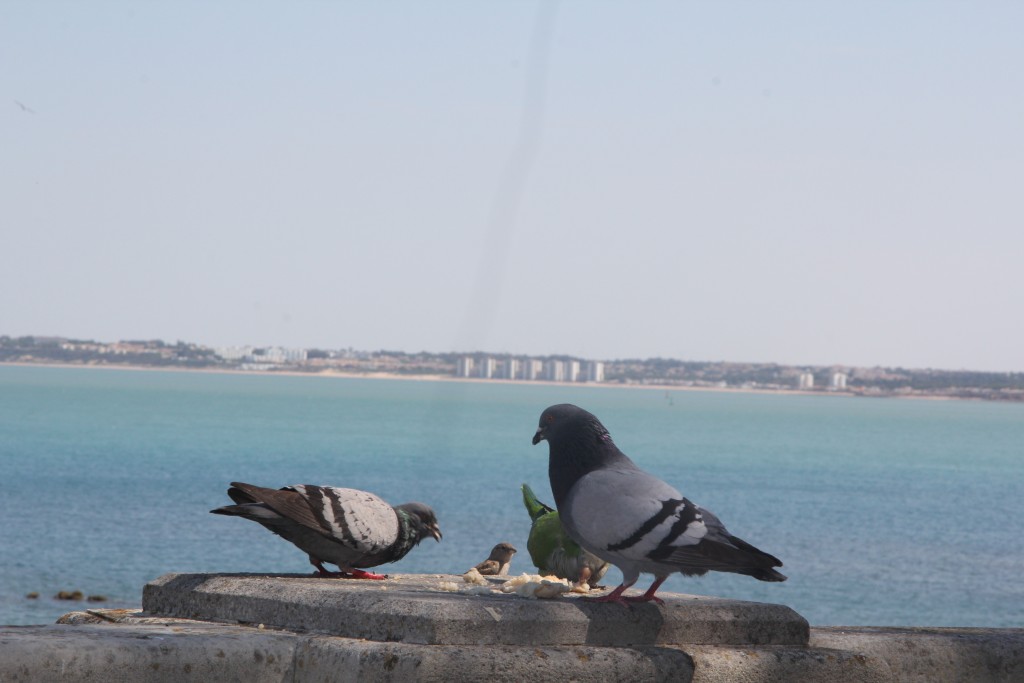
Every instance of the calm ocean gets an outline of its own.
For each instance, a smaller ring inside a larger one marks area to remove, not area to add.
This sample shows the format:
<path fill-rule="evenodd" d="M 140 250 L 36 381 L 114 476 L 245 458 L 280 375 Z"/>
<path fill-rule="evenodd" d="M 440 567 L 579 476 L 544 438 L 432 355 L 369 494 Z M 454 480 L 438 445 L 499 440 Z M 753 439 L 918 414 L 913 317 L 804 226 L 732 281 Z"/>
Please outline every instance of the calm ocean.
<path fill-rule="evenodd" d="M 272 486 L 303 482 L 369 489 L 393 503 L 420 499 L 436 508 L 445 537 L 440 545 L 427 540 L 389 572 L 461 572 L 484 557 L 493 544 L 507 539 L 520 549 L 512 572 L 533 571 L 526 549 L 528 521 L 518 486 L 527 481 L 550 503 L 546 445 L 529 445 L 541 410 L 552 403 L 573 402 L 598 415 L 626 454 L 720 516 L 732 532 L 783 559 L 789 582 L 771 585 L 740 576 L 672 577 L 664 589 L 789 604 L 816 625 L 926 625 L 1022 627 L 1024 617 L 1024 405 L 965 402 L 467 383 L 0 366 L 0 624 L 47 623 L 84 603 L 57 602 L 51 595 L 73 589 L 110 598 L 98 607 L 139 606 L 143 583 L 167 572 L 311 572 L 304 554 L 251 522 L 207 514 L 228 501 L 224 492 L 231 479 Z M 605 581 L 613 586 L 621 576 L 613 569 Z"/>

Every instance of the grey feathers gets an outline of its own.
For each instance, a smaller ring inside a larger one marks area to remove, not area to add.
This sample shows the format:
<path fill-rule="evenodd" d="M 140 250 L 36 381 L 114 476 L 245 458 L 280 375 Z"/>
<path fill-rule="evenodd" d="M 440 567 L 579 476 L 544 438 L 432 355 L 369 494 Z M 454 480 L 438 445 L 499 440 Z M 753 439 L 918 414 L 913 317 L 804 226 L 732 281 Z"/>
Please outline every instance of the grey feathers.
<path fill-rule="evenodd" d="M 621 602 L 621 593 L 636 581 L 640 573 L 652 573 L 658 578 L 642 599 L 653 600 L 658 586 L 670 574 L 702 575 L 711 570 L 744 574 L 765 581 L 783 581 L 786 577 L 773 569 L 782 562 L 732 535 L 715 515 L 693 503 L 668 484 L 638 468 L 615 444 L 607 431 L 594 415 L 573 405 L 563 404 L 550 407 L 542 413 L 533 444 L 546 439 L 549 443 L 549 477 L 562 523 L 568 535 L 585 549 L 619 567 L 623 571 L 624 582 L 608 599 Z"/>
<path fill-rule="evenodd" d="M 322 566 L 325 561 L 337 565 L 345 575 L 367 578 L 383 578 L 358 570 L 399 560 L 428 535 L 440 541 L 441 535 L 434 512 L 423 503 L 408 503 L 393 507 L 372 493 L 354 489 L 309 485 L 294 485 L 279 489 L 265 488 L 234 481 L 227 493 L 236 504 L 212 510 L 215 514 L 240 516 L 256 522 L 305 551 L 321 575 L 332 575 Z"/>

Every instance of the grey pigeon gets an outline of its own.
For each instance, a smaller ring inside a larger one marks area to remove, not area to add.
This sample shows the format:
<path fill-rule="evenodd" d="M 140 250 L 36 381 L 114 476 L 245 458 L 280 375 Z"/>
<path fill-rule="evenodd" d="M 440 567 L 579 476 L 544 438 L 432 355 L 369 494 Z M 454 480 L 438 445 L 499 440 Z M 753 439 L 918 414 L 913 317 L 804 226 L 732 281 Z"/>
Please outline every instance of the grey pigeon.
<path fill-rule="evenodd" d="M 594 415 L 572 404 L 557 404 L 544 410 L 532 442 L 549 441 L 549 479 L 561 521 L 568 535 L 587 550 L 621 569 L 624 581 L 610 593 L 594 600 L 617 602 L 662 602 L 654 593 L 673 572 L 696 577 L 712 570 L 742 574 L 764 581 L 783 581 L 787 578 L 772 567 L 783 566 L 777 558 L 732 535 L 715 515 L 691 502 L 671 486 L 637 467 L 613 442 L 607 430 Z M 652 573 L 656 579 L 641 597 L 623 597 L 622 593 L 637 581 L 640 573 Z"/>
<path fill-rule="evenodd" d="M 407 503 L 393 507 L 374 494 L 354 489 L 307 485 L 294 485 L 278 489 L 266 488 L 233 481 L 227 495 L 237 504 L 210 510 L 215 514 L 239 516 L 256 522 L 305 551 L 319 575 L 349 578 L 382 579 L 387 577 L 361 570 L 400 560 L 422 540 L 429 536 L 440 542 L 442 537 L 434 511 L 423 503 Z M 330 572 L 323 567 L 324 562 L 336 564 L 342 572 Z"/>
<path fill-rule="evenodd" d="M 531 518 L 532 522 L 527 544 L 527 548 L 533 562 L 539 571 L 551 574 L 578 583 L 586 582 L 591 588 L 595 588 L 608 569 L 608 563 L 583 549 L 565 534 L 557 511 L 540 501 L 529 486 L 524 483 L 522 489 L 524 504 Z"/>
<path fill-rule="evenodd" d="M 494 546 L 488 558 L 474 567 L 481 575 L 490 576 L 503 576 L 508 574 L 511 561 L 513 556 L 518 550 L 509 543 L 503 542 Z"/>

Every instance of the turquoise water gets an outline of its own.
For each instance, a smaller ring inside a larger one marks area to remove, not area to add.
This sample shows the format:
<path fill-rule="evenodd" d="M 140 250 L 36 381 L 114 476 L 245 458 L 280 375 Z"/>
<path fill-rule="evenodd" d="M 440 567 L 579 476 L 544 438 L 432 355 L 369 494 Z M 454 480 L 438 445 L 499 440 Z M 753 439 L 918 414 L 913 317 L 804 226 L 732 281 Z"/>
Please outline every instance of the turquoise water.
<path fill-rule="evenodd" d="M 552 403 L 573 402 L 599 415 L 626 454 L 720 516 L 734 533 L 783 559 L 790 581 L 773 585 L 731 575 L 669 579 L 667 590 L 787 603 L 817 625 L 1024 626 L 1024 406 L 960 401 L 928 401 L 676 391 L 600 388 L 0 366 L 0 624 L 46 623 L 82 604 L 54 601 L 50 596 L 63 589 L 106 595 L 105 607 L 140 605 L 142 584 L 166 572 L 310 572 L 305 555 L 252 522 L 207 514 L 229 500 L 223 493 L 231 479 L 271 486 L 315 482 L 372 490 L 393 503 L 420 499 L 436 508 L 445 537 L 441 544 L 426 542 L 389 570 L 403 572 L 461 572 L 484 557 L 492 544 L 506 539 L 520 548 L 512 572 L 532 571 L 525 548 L 528 523 L 518 485 L 527 481 L 551 503 L 546 475 L 547 447 L 529 445 L 541 410 Z"/>

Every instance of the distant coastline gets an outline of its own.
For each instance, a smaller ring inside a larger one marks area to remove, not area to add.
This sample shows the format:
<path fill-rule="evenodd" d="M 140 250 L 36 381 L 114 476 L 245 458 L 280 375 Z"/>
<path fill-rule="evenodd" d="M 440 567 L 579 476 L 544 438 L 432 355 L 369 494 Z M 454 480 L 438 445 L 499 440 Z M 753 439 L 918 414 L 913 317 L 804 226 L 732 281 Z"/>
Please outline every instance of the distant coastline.
<path fill-rule="evenodd" d="M 790 365 L 717 361 L 687 361 L 665 358 L 596 360 L 563 355 L 533 356 L 479 352 L 439 353 L 425 352 L 334 350 L 250 346 L 217 348 L 179 341 L 171 345 L 160 340 L 103 342 L 55 337 L 13 337 L 0 335 L 0 363 L 38 366 L 111 368 L 398 380 L 487 382 L 498 383 L 698 391 L 941 399 L 958 399 L 1024 402 L 1024 373 L 1008 373 L 876 367 Z"/>
<path fill-rule="evenodd" d="M 329 369 L 317 371 L 277 370 L 158 366 L 122 364 L 29 362 L 21 361 L 0 361 L 0 366 L 43 367 L 62 369 L 114 370 L 235 375 L 320 378 L 325 379 L 364 379 L 390 381 L 445 382 L 505 385 L 566 387 L 605 389 L 622 389 L 697 392 L 846 397 L 860 397 L 865 395 L 849 392 L 812 391 L 796 389 L 779 389 L 748 387 L 728 387 L 614 383 L 609 382 L 568 385 L 563 382 L 540 380 L 512 380 L 488 378 L 467 378 L 450 375 L 408 374 L 385 372 L 347 372 Z M 937 401 L 958 400 L 978 401 L 982 398 L 938 395 L 905 394 L 873 396 L 879 398 L 917 399 Z"/>

